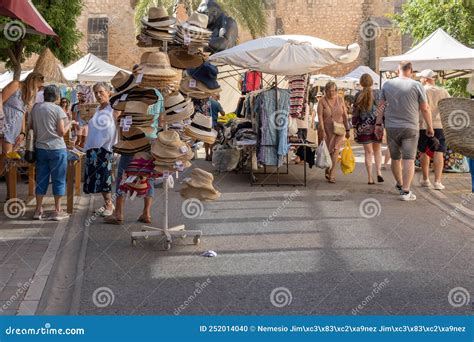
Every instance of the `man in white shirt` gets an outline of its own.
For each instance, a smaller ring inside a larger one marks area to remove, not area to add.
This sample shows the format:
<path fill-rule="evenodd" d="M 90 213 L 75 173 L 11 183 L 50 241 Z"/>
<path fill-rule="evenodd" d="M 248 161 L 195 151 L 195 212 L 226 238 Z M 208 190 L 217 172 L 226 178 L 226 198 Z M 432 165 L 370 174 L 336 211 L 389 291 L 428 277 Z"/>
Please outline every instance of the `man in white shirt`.
<path fill-rule="evenodd" d="M 434 133 L 434 138 L 429 138 L 426 134 L 426 126 L 424 118 L 420 114 L 420 135 L 418 145 L 418 149 L 421 154 L 421 164 L 423 176 L 421 183 L 422 187 L 431 187 L 432 185 L 429 179 L 430 158 L 433 158 L 435 175 L 434 190 L 444 190 L 445 186 L 441 183 L 444 164 L 444 155 L 446 151 L 446 143 L 439 111 L 438 104 L 440 100 L 450 97 L 449 93 L 444 89 L 435 85 L 435 80 L 437 75 L 433 70 L 427 69 L 417 74 L 426 91 L 427 100 L 431 110 Z"/>

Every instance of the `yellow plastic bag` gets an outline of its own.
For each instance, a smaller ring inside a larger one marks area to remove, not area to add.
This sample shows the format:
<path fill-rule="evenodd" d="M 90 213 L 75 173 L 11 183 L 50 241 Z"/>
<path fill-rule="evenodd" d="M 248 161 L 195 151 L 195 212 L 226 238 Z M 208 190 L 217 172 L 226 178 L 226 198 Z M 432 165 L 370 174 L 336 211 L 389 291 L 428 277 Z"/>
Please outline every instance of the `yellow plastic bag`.
<path fill-rule="evenodd" d="M 355 169 L 355 158 L 349 140 L 346 140 L 346 145 L 342 152 L 341 157 L 341 169 L 344 174 L 352 174 Z"/>

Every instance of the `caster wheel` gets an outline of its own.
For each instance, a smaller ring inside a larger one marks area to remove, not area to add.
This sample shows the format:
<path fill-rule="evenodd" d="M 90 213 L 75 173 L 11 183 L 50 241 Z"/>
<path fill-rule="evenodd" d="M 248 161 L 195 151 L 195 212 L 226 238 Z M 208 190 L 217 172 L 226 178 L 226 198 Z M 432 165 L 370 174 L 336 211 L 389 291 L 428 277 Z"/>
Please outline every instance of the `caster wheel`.
<path fill-rule="evenodd" d="M 132 238 L 131 241 L 132 246 L 136 247 L 137 245 L 137 240 L 134 238 Z"/>
<path fill-rule="evenodd" d="M 193 241 L 195 245 L 201 244 L 200 243 L 200 236 L 195 236 Z"/>
<path fill-rule="evenodd" d="M 148 236 L 144 236 L 144 239 L 147 240 L 148 240 L 149 237 Z M 144 232 L 148 231 L 145 229 L 140 230 L 143 232 Z"/>
<path fill-rule="evenodd" d="M 166 242 L 163 244 L 164 250 L 165 250 L 167 251 L 171 249 L 171 242 Z"/>

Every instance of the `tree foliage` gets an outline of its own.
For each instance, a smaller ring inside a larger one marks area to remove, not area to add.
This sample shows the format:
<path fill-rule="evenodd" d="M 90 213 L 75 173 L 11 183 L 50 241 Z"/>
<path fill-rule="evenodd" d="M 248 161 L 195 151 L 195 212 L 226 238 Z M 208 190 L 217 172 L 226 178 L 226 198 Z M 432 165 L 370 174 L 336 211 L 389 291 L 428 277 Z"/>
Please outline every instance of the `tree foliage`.
<path fill-rule="evenodd" d="M 266 12 L 265 14 L 264 2 L 261 0 L 216 0 L 227 14 L 232 17 L 243 27 L 249 30 L 251 34 L 254 38 L 265 35 L 267 29 Z M 135 8 L 135 24 L 138 30 L 141 25 L 141 19 L 146 16 L 149 8 L 155 6 L 163 6 L 168 9 L 168 13 L 172 13 L 176 0 L 139 0 Z M 188 0 L 186 1 L 195 11 L 201 2 L 201 0 Z"/>
<path fill-rule="evenodd" d="M 398 24 L 402 32 L 410 34 L 413 38 L 415 45 L 439 28 L 443 28 L 446 32 L 465 45 L 472 47 L 474 46 L 474 1 L 456 0 L 409 0 L 402 6 L 402 13 L 395 15 L 394 19 Z M 468 79 L 456 79 L 447 81 L 446 86 L 453 96 L 467 96 L 466 87 Z"/>
<path fill-rule="evenodd" d="M 14 70 L 16 79 L 18 79 L 21 69 L 21 63 L 35 53 L 41 53 L 47 46 L 62 63 L 66 64 L 76 59 L 80 56 L 80 52 L 77 46 L 82 37 L 82 33 L 76 29 L 76 22 L 82 11 L 83 5 L 83 0 L 33 0 L 34 5 L 59 37 L 54 37 L 39 35 L 25 34 L 23 39 L 14 41 L 7 39 L 3 34 L 0 40 L 0 60 L 6 62 L 7 68 Z M 1 17 L 0 22 L 4 25 L 14 19 Z"/>

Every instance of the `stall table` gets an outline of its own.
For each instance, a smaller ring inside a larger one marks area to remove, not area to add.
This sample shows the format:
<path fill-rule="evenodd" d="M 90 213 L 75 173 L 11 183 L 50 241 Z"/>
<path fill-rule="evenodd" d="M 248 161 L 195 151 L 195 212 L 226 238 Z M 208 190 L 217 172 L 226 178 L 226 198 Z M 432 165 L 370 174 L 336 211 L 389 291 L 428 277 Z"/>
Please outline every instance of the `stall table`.
<path fill-rule="evenodd" d="M 7 178 L 9 193 L 9 198 L 18 198 L 17 185 L 18 168 L 28 168 L 28 198 L 34 197 L 35 193 L 35 163 L 29 163 L 22 159 L 6 159 L 6 167 L 8 174 L 8 180 Z M 74 195 L 80 196 L 81 192 L 81 177 L 82 157 L 78 161 L 68 161 L 67 172 L 67 177 L 66 181 L 67 185 L 67 213 L 73 213 Z"/>

